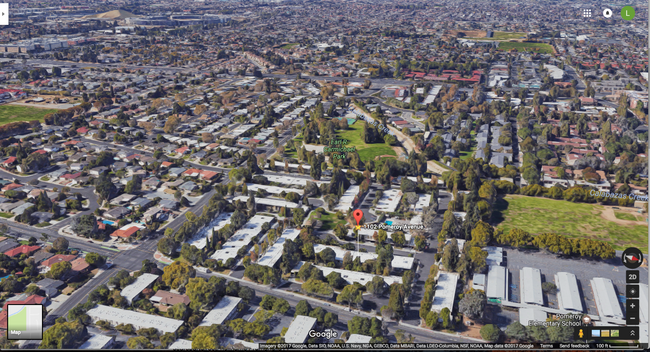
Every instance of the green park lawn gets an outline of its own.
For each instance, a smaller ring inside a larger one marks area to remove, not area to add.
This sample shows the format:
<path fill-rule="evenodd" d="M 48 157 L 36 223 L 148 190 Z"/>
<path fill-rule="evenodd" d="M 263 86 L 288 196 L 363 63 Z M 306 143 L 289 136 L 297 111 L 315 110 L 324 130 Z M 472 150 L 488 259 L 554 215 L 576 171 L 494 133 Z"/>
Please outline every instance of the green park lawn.
<path fill-rule="evenodd" d="M 24 106 L 6 105 L 0 105 L 0 126 L 12 122 L 37 120 L 43 123 L 45 114 L 52 113 L 59 110 L 54 109 L 45 109 L 33 107 Z"/>
<path fill-rule="evenodd" d="M 524 37 L 526 37 L 526 33 L 522 32 L 505 32 L 497 31 L 493 33 L 493 37 L 492 38 L 496 40 L 503 40 L 518 39 Z"/>
<path fill-rule="evenodd" d="M 348 130 L 343 131 L 339 131 L 338 136 L 339 139 L 344 139 L 348 140 L 347 147 L 355 147 L 360 158 L 364 163 L 370 160 L 374 160 L 376 156 L 385 155 L 397 156 L 392 147 L 384 143 L 366 144 L 361 138 L 363 127 L 363 122 L 358 121 L 350 126 Z"/>
<path fill-rule="evenodd" d="M 345 219 L 339 219 L 335 216 L 335 212 L 328 212 L 324 211 L 321 216 L 318 220 L 322 222 L 322 227 L 318 230 L 323 231 L 333 230 L 339 223 L 345 225 L 346 222 Z M 317 212 L 312 212 L 312 214 L 310 217 L 311 220 L 315 220 L 313 215 Z"/>
<path fill-rule="evenodd" d="M 281 49 L 291 49 L 293 47 L 298 45 L 298 43 L 288 43 L 290 44 L 286 44 L 281 47 Z"/>
<path fill-rule="evenodd" d="M 470 150 L 466 151 L 461 151 L 459 156 L 461 160 L 464 160 L 471 157 L 475 151 L 477 147 L 476 137 L 475 139 L 476 132 L 472 130 L 470 133 Z"/>
<path fill-rule="evenodd" d="M 580 203 L 575 203 L 567 201 L 515 195 L 510 195 L 497 201 L 492 217 L 492 223 L 506 232 L 515 227 L 533 234 L 552 232 L 575 238 L 587 238 L 609 242 L 614 249 L 622 250 L 628 247 L 636 247 L 641 248 L 647 245 L 647 226 L 639 225 L 622 225 L 605 219 L 600 215 L 605 208 L 599 205 Z"/>
<path fill-rule="evenodd" d="M 544 43 L 515 42 L 500 42 L 498 49 L 502 49 L 507 51 L 513 49 L 513 48 L 520 52 L 529 51 L 540 53 L 549 54 L 553 53 L 553 49 L 551 45 Z"/>

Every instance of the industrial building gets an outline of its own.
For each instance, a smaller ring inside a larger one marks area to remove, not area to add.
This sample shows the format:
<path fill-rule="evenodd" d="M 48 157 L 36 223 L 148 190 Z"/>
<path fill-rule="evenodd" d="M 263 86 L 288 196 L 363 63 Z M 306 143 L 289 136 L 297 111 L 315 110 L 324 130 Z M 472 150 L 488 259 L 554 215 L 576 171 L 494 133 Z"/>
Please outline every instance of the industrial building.
<path fill-rule="evenodd" d="M 504 267 L 497 265 L 491 265 L 488 272 L 487 279 L 487 288 L 486 295 L 487 299 L 499 303 L 507 300 L 508 280 L 508 270 Z"/>
<path fill-rule="evenodd" d="M 624 318 L 613 283 L 610 279 L 597 277 L 590 280 L 596 304 L 600 315 L 611 318 L 620 319 L 624 319 Z"/>
<path fill-rule="evenodd" d="M 296 343 L 298 344 L 305 343 L 309 337 L 309 331 L 313 329 L 317 325 L 317 320 L 318 319 L 302 315 L 298 315 L 293 320 L 285 334 L 284 338 L 286 343 Z"/>
<path fill-rule="evenodd" d="M 521 301 L 523 303 L 533 304 L 542 306 L 544 302 L 541 279 L 541 272 L 538 268 L 525 267 L 520 270 L 520 279 Z"/>
<path fill-rule="evenodd" d="M 237 307 L 242 300 L 241 298 L 237 297 L 228 296 L 224 296 L 220 301 L 205 317 L 199 326 L 210 326 L 214 324 L 222 324 L 226 321 L 231 319 L 238 311 Z"/>
<path fill-rule="evenodd" d="M 131 324 L 136 330 L 146 328 L 155 328 L 162 333 L 175 333 L 184 323 L 184 321 L 158 316 L 151 314 L 141 313 L 129 310 L 121 309 L 103 305 L 97 305 L 96 307 L 87 311 L 87 315 L 92 319 L 95 324 L 98 320 L 103 320 L 108 322 L 114 326 L 121 324 Z"/>
<path fill-rule="evenodd" d="M 558 291 L 557 295 L 559 307 L 566 310 L 579 312 L 583 312 L 583 308 L 581 300 L 576 277 L 574 274 L 566 272 L 558 272 L 555 276 L 555 280 Z"/>
<path fill-rule="evenodd" d="M 441 312 L 444 308 L 448 308 L 451 314 L 453 310 L 453 307 L 456 295 L 457 283 L 460 275 L 456 273 L 439 272 L 437 282 L 435 289 L 435 294 L 432 301 L 431 311 L 436 312 Z"/>

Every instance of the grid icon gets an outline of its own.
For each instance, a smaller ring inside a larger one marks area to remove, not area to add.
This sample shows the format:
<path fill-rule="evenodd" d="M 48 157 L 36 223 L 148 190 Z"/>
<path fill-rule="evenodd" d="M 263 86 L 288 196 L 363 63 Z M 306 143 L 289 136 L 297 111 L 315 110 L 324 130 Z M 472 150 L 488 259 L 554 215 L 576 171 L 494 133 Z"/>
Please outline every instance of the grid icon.
<path fill-rule="evenodd" d="M 583 9 L 583 17 L 586 18 L 590 18 L 592 15 L 592 10 L 590 9 Z"/>

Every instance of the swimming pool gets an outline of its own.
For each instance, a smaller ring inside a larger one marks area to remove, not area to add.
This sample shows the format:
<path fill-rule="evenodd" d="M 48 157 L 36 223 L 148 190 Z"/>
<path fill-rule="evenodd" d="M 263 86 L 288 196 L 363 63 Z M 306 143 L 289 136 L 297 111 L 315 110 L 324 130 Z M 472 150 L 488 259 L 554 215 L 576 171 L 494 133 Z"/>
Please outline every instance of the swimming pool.
<path fill-rule="evenodd" d="M 103 220 L 102 223 L 109 225 L 111 225 L 111 226 L 115 224 L 115 222 L 107 220 Z"/>

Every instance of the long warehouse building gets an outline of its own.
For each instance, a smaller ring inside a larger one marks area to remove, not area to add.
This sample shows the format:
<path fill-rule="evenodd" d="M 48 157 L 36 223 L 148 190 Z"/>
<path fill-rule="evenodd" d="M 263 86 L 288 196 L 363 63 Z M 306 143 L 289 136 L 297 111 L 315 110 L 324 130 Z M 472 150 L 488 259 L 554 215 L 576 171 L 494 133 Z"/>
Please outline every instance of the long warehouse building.
<path fill-rule="evenodd" d="M 488 300 L 495 300 L 499 302 L 506 301 L 508 300 L 507 296 L 508 284 L 508 271 L 506 267 L 495 265 L 490 265 L 487 277 L 487 282 L 486 295 Z"/>
<path fill-rule="evenodd" d="M 566 272 L 559 272 L 555 275 L 555 279 L 558 290 L 558 295 L 557 293 L 559 307 L 562 309 L 579 312 L 583 312 L 583 308 L 581 300 L 576 277 L 574 274 Z"/>
<path fill-rule="evenodd" d="M 541 272 L 538 268 L 525 267 L 520 270 L 520 279 L 521 299 L 523 303 L 533 304 L 543 306 L 544 304 L 541 279 Z"/>
<path fill-rule="evenodd" d="M 599 314 L 606 317 L 618 319 L 622 319 L 624 318 L 616 292 L 613 283 L 610 279 L 597 277 L 591 280 L 591 284 Z"/>

